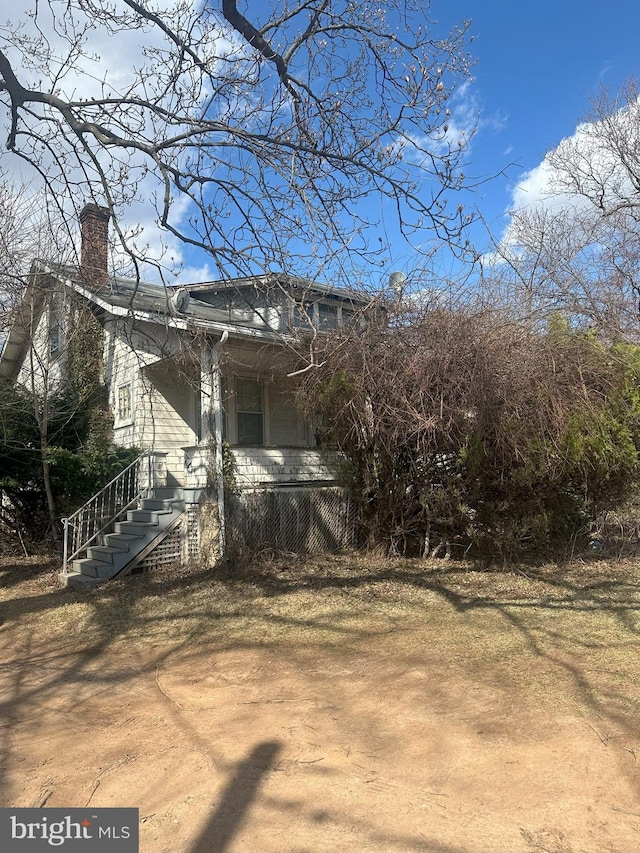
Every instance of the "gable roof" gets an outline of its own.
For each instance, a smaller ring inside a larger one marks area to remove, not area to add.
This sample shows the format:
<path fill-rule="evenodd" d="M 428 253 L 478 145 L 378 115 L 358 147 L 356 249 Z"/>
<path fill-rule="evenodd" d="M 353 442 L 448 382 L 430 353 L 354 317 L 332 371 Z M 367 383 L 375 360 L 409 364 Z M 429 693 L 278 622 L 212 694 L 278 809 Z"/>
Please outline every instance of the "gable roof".
<path fill-rule="evenodd" d="M 268 275 L 170 286 L 113 276 L 106 285 L 97 290 L 87 287 L 83 281 L 77 268 L 60 265 L 40 265 L 40 269 L 61 280 L 76 293 L 100 309 L 116 316 L 129 316 L 142 321 L 170 325 L 175 328 L 186 327 L 203 331 L 231 331 L 256 335 L 255 319 L 230 318 L 228 307 L 206 298 L 217 294 L 224 298 L 234 294 L 248 306 L 252 305 L 251 299 L 260 296 L 265 297 L 265 304 L 273 307 L 286 304 L 292 305 L 302 300 L 306 302 L 325 301 L 351 306 L 355 310 L 363 308 L 371 302 L 369 297 L 355 291 L 317 283 L 301 278 L 284 275 Z M 264 328 L 264 332 L 274 331 Z"/>
<path fill-rule="evenodd" d="M 26 355 L 33 331 L 37 326 L 46 304 L 46 291 L 42 277 L 42 271 L 37 261 L 31 267 L 25 291 L 20 302 L 12 311 L 12 321 L 0 348 L 0 378 L 9 379 L 14 379 Z"/>

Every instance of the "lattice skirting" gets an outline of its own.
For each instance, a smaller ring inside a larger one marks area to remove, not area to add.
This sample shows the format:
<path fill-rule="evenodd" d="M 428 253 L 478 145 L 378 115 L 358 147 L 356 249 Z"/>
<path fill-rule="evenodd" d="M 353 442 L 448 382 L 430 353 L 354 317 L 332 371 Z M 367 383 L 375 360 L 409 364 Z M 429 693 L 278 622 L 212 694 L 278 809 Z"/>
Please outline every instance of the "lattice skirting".
<path fill-rule="evenodd" d="M 189 505 L 181 520 L 182 528 L 182 538 L 183 554 L 186 560 L 197 559 L 200 555 L 201 538 L 200 532 L 199 509 L 197 505 Z"/>
<path fill-rule="evenodd" d="M 159 543 L 149 555 L 139 563 L 135 570 L 137 572 L 144 572 L 159 568 L 163 566 L 181 563 L 198 557 L 200 553 L 200 533 L 198 507 L 194 505 L 187 508 L 176 526 L 163 541 Z"/>
<path fill-rule="evenodd" d="M 245 491 L 226 497 L 226 526 L 229 545 L 242 545 L 250 547 L 271 547 L 290 552 L 313 554 L 334 552 L 356 546 L 356 516 L 355 507 L 346 490 L 336 487 L 255 490 Z M 135 572 L 143 572 L 169 565 L 207 557 L 211 543 L 217 545 L 217 512 L 208 513 L 213 506 L 201 507 L 194 505 L 187 509 L 174 529 L 136 568 Z"/>
<path fill-rule="evenodd" d="M 244 491 L 227 499 L 226 510 L 227 533 L 230 545 L 237 543 L 252 547 L 264 545 L 296 553 L 326 553 L 354 547 L 356 543 L 356 516 L 355 507 L 346 490 L 338 487 L 300 488 Z"/>

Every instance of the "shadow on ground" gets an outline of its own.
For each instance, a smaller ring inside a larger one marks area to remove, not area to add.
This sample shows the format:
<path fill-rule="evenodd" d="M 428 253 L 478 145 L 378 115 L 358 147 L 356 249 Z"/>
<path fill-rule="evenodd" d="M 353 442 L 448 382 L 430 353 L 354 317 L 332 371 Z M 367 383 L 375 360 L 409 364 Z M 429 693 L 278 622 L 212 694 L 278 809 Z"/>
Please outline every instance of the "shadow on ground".
<path fill-rule="evenodd" d="M 484 629 L 486 648 L 506 636 L 505 649 L 522 648 L 522 664 L 535 659 L 563 676 L 582 707 L 631 739 L 637 736 L 640 700 L 637 664 L 640 648 L 640 592 L 635 561 L 574 563 L 482 570 L 472 564 L 387 561 L 357 556 L 310 559 L 266 554 L 249 564 L 165 570 L 110 583 L 88 593 L 59 589 L 52 565 L 20 569 L 19 560 L 0 568 L 2 616 L 0 654 L 3 689 L 0 710 L 9 723 L 0 735 L 0 764 L 6 768 L 12 760 L 11 725 L 37 703 L 52 704 L 63 686 L 80 704 L 87 693 L 108 698 L 114 688 L 146 675 L 158 682 L 158 672 L 169 659 L 198 651 L 271 647 L 294 661 L 299 648 L 361 648 L 365 654 L 369 645 L 419 622 L 434 623 L 433 632 L 449 632 L 479 680 L 508 674 L 511 661 L 483 673 L 479 652 L 465 642 Z M 221 853 L 229 849 L 277 759 L 280 743 L 270 740 L 258 744 L 234 767 L 225 768 L 230 780 L 190 853 Z M 119 655 L 123 648 L 144 648 L 144 655 Z M 423 846 L 415 850 L 454 853 L 454 849 Z M 419 842 L 407 839 L 408 850 Z"/>

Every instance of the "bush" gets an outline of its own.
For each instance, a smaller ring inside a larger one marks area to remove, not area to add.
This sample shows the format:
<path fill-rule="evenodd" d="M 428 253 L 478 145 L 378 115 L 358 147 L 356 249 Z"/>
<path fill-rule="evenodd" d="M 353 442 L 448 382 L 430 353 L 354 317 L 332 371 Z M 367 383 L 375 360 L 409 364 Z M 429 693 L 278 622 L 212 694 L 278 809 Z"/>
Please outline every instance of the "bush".
<path fill-rule="evenodd" d="M 457 309 L 430 311 L 420 318 L 396 318 L 384 328 L 370 328 L 343 347 L 344 341 L 327 341 L 320 378 L 308 378 L 300 396 L 306 408 L 323 422 L 323 435 L 346 455 L 345 479 L 359 506 L 362 529 L 370 543 L 384 542 L 392 553 L 448 554 L 453 548 L 495 554 L 517 554 L 550 549 L 579 535 L 599 513 L 623 505 L 640 481 L 640 348 L 600 342 L 593 333 L 576 332 L 557 319 L 544 331 L 506 319 L 495 312 Z"/>
<path fill-rule="evenodd" d="M 101 404 L 101 388 L 96 392 L 94 405 L 89 410 L 79 405 L 76 396 L 70 391 L 47 400 L 47 443 L 44 450 L 38 418 L 43 415 L 35 409 L 35 401 L 22 389 L 3 383 L 0 387 L 0 418 L 3 439 L 0 443 L 0 491 L 5 499 L 0 523 L 4 535 L 9 536 L 12 531 L 19 531 L 31 543 L 46 540 L 51 532 L 51 527 L 59 518 L 75 510 L 136 458 L 140 451 L 115 447 L 111 440 L 111 416 Z M 55 505 L 54 521 L 46 500 L 43 464 L 46 460 Z"/>

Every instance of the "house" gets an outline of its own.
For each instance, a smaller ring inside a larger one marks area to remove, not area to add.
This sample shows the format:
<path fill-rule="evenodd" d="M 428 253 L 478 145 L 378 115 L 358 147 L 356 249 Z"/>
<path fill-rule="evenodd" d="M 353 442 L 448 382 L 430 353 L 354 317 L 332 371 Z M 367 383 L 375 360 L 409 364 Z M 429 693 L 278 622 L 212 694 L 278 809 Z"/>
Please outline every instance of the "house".
<path fill-rule="evenodd" d="M 142 457 L 123 481 L 110 488 L 119 498 L 101 496 L 112 509 L 89 522 L 85 512 L 66 521 L 68 545 L 63 575 L 66 583 L 78 584 L 116 576 L 146 562 L 171 535 L 182 553 L 198 554 L 206 547 L 223 551 L 229 519 L 229 491 L 222 476 L 224 448 L 228 449 L 235 504 L 256 504 L 260 530 L 282 528 L 284 516 L 297 518 L 297 535 L 300 539 L 300 504 L 309 499 L 310 491 L 336 486 L 336 454 L 317 446 L 316 428 L 295 410 L 290 374 L 296 367 L 293 344 L 302 332 L 308 339 L 343 324 L 357 322 L 369 303 L 361 294 L 284 275 L 270 275 L 173 287 L 108 276 L 107 270 L 109 211 L 90 203 L 80 215 L 82 241 L 80 268 L 33 262 L 30 293 L 0 355 L 0 375 L 22 384 L 48 389 L 65 380 L 67 341 L 73 317 L 80 308 L 90 311 L 102 330 L 104 381 L 113 418 L 114 443 L 142 450 Z M 326 527 L 336 514 L 330 509 L 321 525 Z M 79 528 L 92 534 L 75 535 Z"/>

